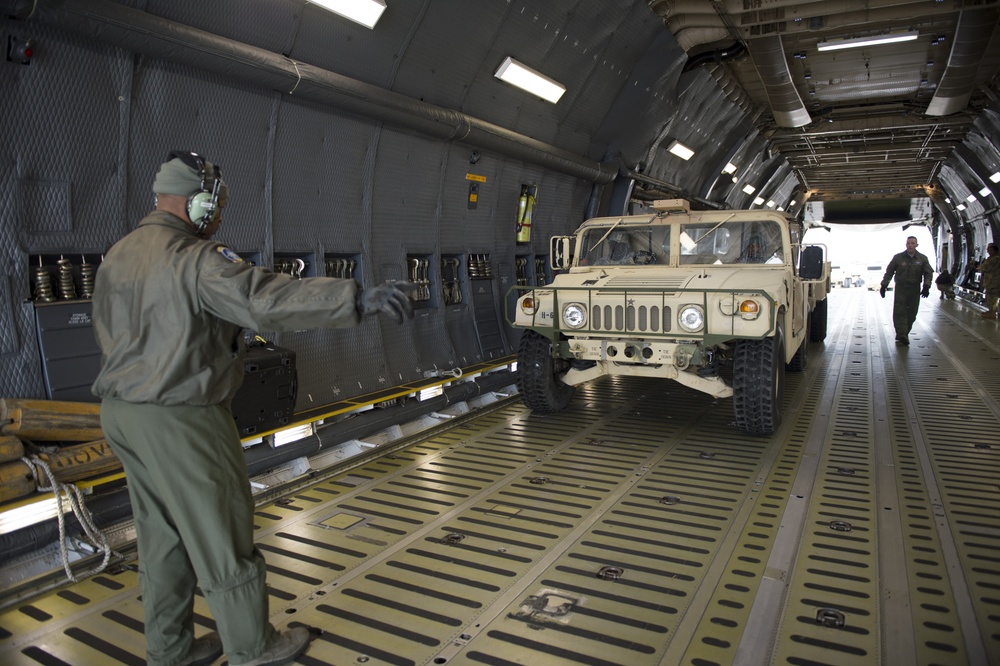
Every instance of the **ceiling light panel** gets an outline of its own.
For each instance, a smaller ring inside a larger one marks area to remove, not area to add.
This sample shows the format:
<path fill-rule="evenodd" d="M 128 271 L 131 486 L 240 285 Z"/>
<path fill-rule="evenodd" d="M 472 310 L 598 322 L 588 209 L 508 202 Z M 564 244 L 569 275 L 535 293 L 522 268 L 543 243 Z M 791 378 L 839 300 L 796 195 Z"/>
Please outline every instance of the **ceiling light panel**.
<path fill-rule="evenodd" d="M 507 56 L 495 73 L 495 77 L 531 93 L 551 103 L 556 103 L 566 91 L 566 87 L 552 79 Z"/>
<path fill-rule="evenodd" d="M 328 10 L 371 29 L 375 26 L 386 8 L 385 0 L 308 0 L 311 2 Z"/>
<path fill-rule="evenodd" d="M 817 51 L 828 51 L 902 42 L 915 40 L 919 37 L 919 33 L 915 31 L 910 31 L 903 33 L 893 33 L 846 39 L 832 39 L 820 41 L 817 45 Z"/>
<path fill-rule="evenodd" d="M 668 148 L 668 151 L 684 160 L 688 160 L 695 154 L 694 151 L 678 141 L 674 140 Z"/>

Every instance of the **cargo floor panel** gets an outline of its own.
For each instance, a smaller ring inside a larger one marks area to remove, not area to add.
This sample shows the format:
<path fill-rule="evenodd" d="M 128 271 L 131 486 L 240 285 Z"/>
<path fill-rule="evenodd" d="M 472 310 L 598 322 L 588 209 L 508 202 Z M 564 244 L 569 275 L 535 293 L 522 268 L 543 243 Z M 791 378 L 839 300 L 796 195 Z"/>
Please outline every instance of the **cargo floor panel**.
<path fill-rule="evenodd" d="M 1000 419 L 1000 352 L 995 327 L 962 302 L 924 300 L 908 349 L 893 345 L 891 306 L 874 292 L 844 289 L 831 294 L 828 337 L 812 347 L 806 371 L 786 374 L 783 426 L 771 437 L 749 437 L 735 426 L 731 403 L 652 379 L 605 379 L 580 387 L 569 408 L 554 415 L 532 415 L 515 399 L 452 422 L 401 449 L 330 475 L 257 507 L 256 540 L 267 561 L 272 620 L 278 626 L 310 625 L 323 631 L 299 663 L 315 665 L 597 665 L 922 664 L 1000 664 L 1000 452 L 995 425 Z M 0 664 L 144 664 L 143 611 L 134 564 L 11 605 L 0 613 Z M 195 601 L 197 635 L 215 628 L 201 595 Z"/>

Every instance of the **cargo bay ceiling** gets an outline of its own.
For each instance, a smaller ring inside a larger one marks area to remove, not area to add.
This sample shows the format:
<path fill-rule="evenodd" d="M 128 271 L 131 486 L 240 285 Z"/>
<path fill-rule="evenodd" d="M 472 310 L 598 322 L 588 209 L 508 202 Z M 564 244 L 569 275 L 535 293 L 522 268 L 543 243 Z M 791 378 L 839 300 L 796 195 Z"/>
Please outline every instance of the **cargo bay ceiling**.
<path fill-rule="evenodd" d="M 980 194 L 982 188 L 995 191 L 996 183 L 988 178 L 997 171 L 996 134 L 997 73 L 1000 62 L 999 9 L 995 1 L 909 0 L 720 0 L 654 0 L 650 5 L 661 15 L 689 57 L 687 67 L 704 66 L 744 106 L 772 149 L 787 159 L 810 200 L 825 202 L 828 221 L 873 221 L 890 218 L 908 209 L 908 198 L 929 196 L 950 216 L 974 206 L 979 215 L 997 207 L 994 193 Z"/>
<path fill-rule="evenodd" d="M 870 222 L 897 218 L 914 197 L 930 197 L 954 227 L 971 215 L 994 230 L 998 132 L 997 73 L 1000 68 L 999 0 L 566 0 L 539 2 L 520 0 L 386 0 L 387 10 L 371 31 L 301 0 L 251 0 L 213 3 L 157 0 L 3 0 L 16 23 L 44 24 L 147 57 L 179 63 L 283 94 L 288 103 L 316 104 L 479 150 L 492 151 L 605 186 L 603 210 L 625 210 L 629 200 L 684 196 L 704 206 L 745 208 L 764 205 L 800 214 L 806 201 L 823 201 L 830 221 Z M 497 81 L 493 74 L 505 56 L 512 56 L 566 86 L 567 93 L 554 106 Z M 825 51 L 838 41 L 888 35 L 912 37 L 910 41 Z M 695 151 L 686 161 L 667 151 L 676 141 Z M 592 200 L 586 213 L 600 211 Z"/>

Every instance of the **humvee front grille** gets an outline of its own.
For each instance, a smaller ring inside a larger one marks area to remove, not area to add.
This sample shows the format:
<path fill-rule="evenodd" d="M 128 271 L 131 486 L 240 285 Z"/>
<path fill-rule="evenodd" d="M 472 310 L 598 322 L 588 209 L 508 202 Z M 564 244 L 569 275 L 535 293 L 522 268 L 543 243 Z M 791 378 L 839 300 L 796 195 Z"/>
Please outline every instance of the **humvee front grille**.
<path fill-rule="evenodd" d="M 596 331 L 619 332 L 671 332 L 671 309 L 668 305 L 663 307 L 655 306 L 592 305 L 590 330 Z"/>

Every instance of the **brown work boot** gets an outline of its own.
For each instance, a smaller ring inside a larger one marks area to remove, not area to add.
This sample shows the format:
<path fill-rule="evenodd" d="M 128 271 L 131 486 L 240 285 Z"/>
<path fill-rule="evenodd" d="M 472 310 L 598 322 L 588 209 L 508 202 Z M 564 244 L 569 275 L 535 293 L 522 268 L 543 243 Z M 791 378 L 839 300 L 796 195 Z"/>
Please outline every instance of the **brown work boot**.
<path fill-rule="evenodd" d="M 269 640 L 264 652 L 254 659 L 244 663 L 239 666 L 279 666 L 290 663 L 306 651 L 312 638 L 309 629 L 305 627 L 296 627 L 277 633 Z"/>
<path fill-rule="evenodd" d="M 178 666 L 206 666 L 212 663 L 222 655 L 223 650 L 220 635 L 216 632 L 210 632 L 204 636 L 193 641 L 187 657 Z"/>

